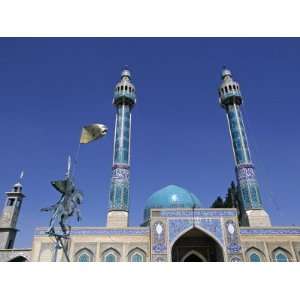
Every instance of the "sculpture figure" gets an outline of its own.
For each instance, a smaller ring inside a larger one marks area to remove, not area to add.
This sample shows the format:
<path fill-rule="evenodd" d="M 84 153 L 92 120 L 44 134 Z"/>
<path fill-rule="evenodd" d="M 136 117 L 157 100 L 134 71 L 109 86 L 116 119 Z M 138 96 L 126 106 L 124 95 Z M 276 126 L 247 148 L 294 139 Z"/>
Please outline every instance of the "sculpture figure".
<path fill-rule="evenodd" d="M 78 222 L 81 220 L 79 205 L 82 203 L 83 197 L 82 193 L 77 189 L 71 177 L 71 160 L 69 156 L 68 163 L 68 168 L 65 179 L 51 182 L 52 186 L 62 194 L 59 200 L 55 204 L 50 206 L 46 208 L 42 208 L 41 211 L 49 211 L 53 212 L 50 220 L 50 224 L 48 229 L 46 233 L 49 235 L 56 235 L 55 229 L 55 225 L 58 223 L 60 226 L 63 236 L 69 235 L 70 233 L 71 227 L 66 224 L 66 220 L 75 214 L 76 214 Z"/>

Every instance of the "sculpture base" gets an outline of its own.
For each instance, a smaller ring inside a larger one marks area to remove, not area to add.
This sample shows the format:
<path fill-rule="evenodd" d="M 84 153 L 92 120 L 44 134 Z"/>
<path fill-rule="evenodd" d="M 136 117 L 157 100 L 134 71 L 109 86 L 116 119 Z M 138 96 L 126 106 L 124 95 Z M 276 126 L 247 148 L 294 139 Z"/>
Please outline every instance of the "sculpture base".
<path fill-rule="evenodd" d="M 265 210 L 261 209 L 256 209 L 258 210 L 250 210 L 246 211 L 242 217 L 242 224 L 243 226 L 256 227 L 271 227 L 271 221 L 269 216 Z"/>
<path fill-rule="evenodd" d="M 107 227 L 114 228 L 124 228 L 128 227 L 128 212 L 124 211 L 109 211 L 107 215 Z"/>

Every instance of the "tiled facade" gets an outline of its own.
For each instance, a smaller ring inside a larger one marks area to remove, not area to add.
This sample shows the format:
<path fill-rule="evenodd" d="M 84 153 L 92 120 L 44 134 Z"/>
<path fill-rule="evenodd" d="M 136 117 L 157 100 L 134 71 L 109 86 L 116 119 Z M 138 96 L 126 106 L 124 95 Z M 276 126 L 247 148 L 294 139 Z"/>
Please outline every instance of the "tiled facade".
<path fill-rule="evenodd" d="M 125 262 L 132 261 L 132 254 L 137 253 L 142 257 L 142 261 L 165 262 L 172 261 L 172 248 L 178 239 L 193 228 L 213 239 L 222 251 L 222 257 L 219 261 L 233 262 L 238 261 L 250 261 L 250 256 L 258 255 L 261 261 L 275 261 L 276 251 L 280 251 L 287 255 L 289 261 L 300 261 L 300 227 L 277 227 L 259 228 L 239 227 L 235 209 L 197 209 L 193 211 L 189 209 L 153 209 L 148 226 L 142 227 L 129 227 L 120 229 L 103 227 L 78 227 L 72 229 L 72 235 L 68 242 L 68 252 L 71 261 L 78 261 L 82 258 L 89 256 L 91 261 L 98 262 L 105 261 L 110 254 L 115 257 L 116 261 Z M 34 236 L 32 254 L 32 261 L 51 261 L 54 248 L 54 245 L 45 234 L 45 228 L 38 228 Z M 61 250 L 58 254 L 58 261 L 66 261 Z"/>

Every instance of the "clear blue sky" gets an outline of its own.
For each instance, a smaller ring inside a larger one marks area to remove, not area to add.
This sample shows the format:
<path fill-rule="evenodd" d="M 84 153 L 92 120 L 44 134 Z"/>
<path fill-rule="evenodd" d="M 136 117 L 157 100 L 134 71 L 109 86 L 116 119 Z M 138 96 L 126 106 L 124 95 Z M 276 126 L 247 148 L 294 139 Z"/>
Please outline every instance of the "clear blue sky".
<path fill-rule="evenodd" d="M 62 178 L 65 173 L 67 156 L 76 152 L 81 126 L 95 122 L 107 124 L 110 132 L 104 139 L 82 147 L 76 172 L 76 181 L 86 197 L 82 206 L 83 226 L 105 226 L 106 219 L 112 160 L 113 134 L 115 110 L 112 104 L 113 89 L 125 64 L 130 66 L 138 97 L 132 119 L 132 141 L 130 225 L 139 225 L 142 221 L 145 201 L 155 191 L 169 184 L 177 184 L 191 191 L 201 199 L 204 207 L 208 207 L 218 195 L 224 196 L 231 180 L 235 179 L 233 157 L 225 113 L 218 104 L 217 88 L 220 82 L 220 71 L 224 64 L 232 70 L 235 79 L 240 83 L 245 102 L 243 108 L 246 128 L 265 208 L 270 214 L 274 225 L 300 225 L 299 169 L 300 165 L 299 117 L 300 107 L 300 39 L 245 39 L 217 38 L 205 39 L 130 38 L 110 39 L 99 38 L 57 39 L 1 39 L 0 40 L 0 123 L 1 127 L 0 176 L 1 210 L 3 205 L 4 194 L 16 182 L 21 170 L 25 169 L 24 186 L 25 197 L 18 225 L 20 231 L 17 237 L 16 247 L 31 247 L 34 227 L 48 225 L 49 214 L 41 213 L 39 209 L 55 202 L 59 195 L 50 185 L 51 180 Z"/>

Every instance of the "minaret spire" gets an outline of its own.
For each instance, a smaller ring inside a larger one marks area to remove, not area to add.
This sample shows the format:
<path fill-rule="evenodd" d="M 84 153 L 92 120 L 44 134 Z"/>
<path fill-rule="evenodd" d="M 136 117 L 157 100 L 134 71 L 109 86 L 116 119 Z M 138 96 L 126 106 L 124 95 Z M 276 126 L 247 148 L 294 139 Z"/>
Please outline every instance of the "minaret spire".
<path fill-rule="evenodd" d="M 254 166 L 252 162 L 244 124 L 242 114 L 240 107 L 243 103 L 243 99 L 239 84 L 235 81 L 233 79 L 231 71 L 224 66 L 221 75 L 222 81 L 219 90 L 219 99 L 221 106 L 225 109 L 227 116 L 234 155 L 236 175 L 240 197 L 243 207 L 244 213 L 242 219 L 243 225 L 256 226 L 270 226 L 271 224 L 268 214 L 263 209 L 261 197 L 256 177 Z"/>
<path fill-rule="evenodd" d="M 107 226 L 112 227 L 128 227 L 129 195 L 129 186 L 130 164 L 130 150 L 131 128 L 131 111 L 136 102 L 135 88 L 131 81 L 131 74 L 127 65 L 121 73 L 121 78 L 115 88 L 113 103 L 116 108 L 116 118 L 115 127 L 114 144 L 113 157 L 112 176 L 109 200 L 109 210 L 107 218 Z"/>
<path fill-rule="evenodd" d="M 10 192 L 6 192 L 6 197 L 4 206 L 0 220 L 0 249 L 12 249 L 14 245 L 15 240 L 17 231 L 18 231 L 16 227 L 23 199 L 25 196 L 22 191 L 22 185 L 19 180 L 12 188 Z M 20 176 L 20 180 L 21 180 L 23 176 Z"/>

